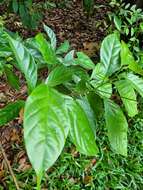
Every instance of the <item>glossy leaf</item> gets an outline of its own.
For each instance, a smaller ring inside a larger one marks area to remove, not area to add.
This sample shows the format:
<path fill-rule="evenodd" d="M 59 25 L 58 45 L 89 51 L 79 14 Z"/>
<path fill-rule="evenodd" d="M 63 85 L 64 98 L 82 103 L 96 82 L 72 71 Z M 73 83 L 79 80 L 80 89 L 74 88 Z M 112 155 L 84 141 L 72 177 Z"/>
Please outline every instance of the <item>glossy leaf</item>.
<path fill-rule="evenodd" d="M 130 83 L 135 90 L 143 97 L 143 79 L 138 76 L 133 74 L 134 73 L 129 73 L 127 74 L 127 78 L 130 82 Z"/>
<path fill-rule="evenodd" d="M 74 55 L 75 51 L 73 50 L 72 50 L 66 54 L 64 58 L 64 63 L 67 65 L 73 65 L 74 59 Z"/>
<path fill-rule="evenodd" d="M 12 39 L 9 35 L 8 37 L 8 40 L 12 50 L 14 54 L 17 61 L 17 64 L 14 66 L 16 66 L 20 69 L 22 73 L 24 73 L 26 79 L 28 84 L 29 90 L 30 91 L 31 91 L 35 88 L 37 81 L 37 67 L 35 63 L 34 59 L 28 50 L 28 49 L 24 47 L 24 46 L 20 41 Z"/>
<path fill-rule="evenodd" d="M 119 80 L 121 81 L 117 81 L 115 84 L 117 89 L 124 104 L 129 116 L 131 117 L 135 116 L 138 112 L 137 108 L 137 104 L 136 95 L 134 90 L 132 86 L 131 84 L 130 86 L 130 82 L 126 80 Z"/>
<path fill-rule="evenodd" d="M 96 127 L 95 125 L 93 113 L 88 103 L 83 100 L 72 100 L 71 102 L 70 100 L 70 104 L 68 107 L 70 111 L 69 111 L 71 127 L 70 130 L 71 137 L 73 142 L 76 146 L 79 151 L 84 154 L 89 156 L 93 156 L 97 155 L 98 151 L 98 149 L 95 140 L 95 133 Z"/>
<path fill-rule="evenodd" d="M 51 46 L 53 49 L 54 51 L 56 49 L 57 39 L 56 41 L 56 36 L 52 29 L 47 26 L 44 24 L 44 29 L 48 36 L 49 37 Z"/>
<path fill-rule="evenodd" d="M 115 15 L 114 18 L 114 23 L 116 27 L 119 31 L 121 31 L 122 23 L 120 19 Z"/>
<path fill-rule="evenodd" d="M 36 36 L 36 40 L 38 44 L 39 48 L 39 50 L 41 53 L 43 57 L 47 64 L 56 64 L 57 62 L 56 55 L 50 44 L 49 44 L 42 34 L 41 33 Z"/>
<path fill-rule="evenodd" d="M 99 94 L 97 95 L 99 95 L 103 98 L 110 98 L 112 94 L 112 84 L 107 81 L 99 82 L 95 81 L 97 80 L 93 80 L 89 83 L 94 87 L 95 92 Z"/>
<path fill-rule="evenodd" d="M 77 52 L 77 59 L 75 61 L 77 62 L 75 63 L 81 66 L 86 69 L 90 69 L 88 70 L 94 69 L 95 66 L 91 59 L 85 54 L 82 52 Z"/>
<path fill-rule="evenodd" d="M 75 69 L 70 67 L 66 67 L 62 65 L 61 66 L 57 66 L 56 68 L 52 70 L 50 74 L 49 73 L 48 77 L 46 81 L 46 84 L 49 84 L 47 85 L 53 87 L 59 85 L 72 79 L 72 75 L 74 74 Z"/>
<path fill-rule="evenodd" d="M 128 124 L 126 119 L 120 107 L 112 101 L 110 100 L 105 99 L 104 102 L 105 112 L 105 116 L 106 124 L 108 131 L 108 135 L 111 146 L 115 151 L 117 153 L 122 155 L 127 156 L 127 132 Z"/>
<path fill-rule="evenodd" d="M 61 153 L 63 148 L 69 131 L 69 126 L 70 128 L 68 113 L 66 107 L 65 100 L 63 96 L 55 90 L 51 88 L 44 84 L 42 84 L 36 88 L 28 98 L 26 104 L 24 116 L 24 136 L 26 147 L 27 152 L 32 165 L 35 170 L 38 177 L 46 170 L 50 168 L 55 162 Z"/>
<path fill-rule="evenodd" d="M 120 52 L 121 48 L 120 41 L 117 35 L 118 34 L 110 34 L 112 35 L 108 35 L 103 41 L 101 46 L 100 55 L 101 63 L 103 64 L 105 71 L 105 76 L 109 76 L 111 75 L 120 68 Z"/>
<path fill-rule="evenodd" d="M 19 113 L 22 107 L 23 109 L 24 105 L 24 101 L 20 100 L 19 101 L 12 103 L 9 104 L 5 107 L 1 109 L 0 110 L 0 126 L 2 126 L 6 124 L 17 117 L 18 117 Z"/>

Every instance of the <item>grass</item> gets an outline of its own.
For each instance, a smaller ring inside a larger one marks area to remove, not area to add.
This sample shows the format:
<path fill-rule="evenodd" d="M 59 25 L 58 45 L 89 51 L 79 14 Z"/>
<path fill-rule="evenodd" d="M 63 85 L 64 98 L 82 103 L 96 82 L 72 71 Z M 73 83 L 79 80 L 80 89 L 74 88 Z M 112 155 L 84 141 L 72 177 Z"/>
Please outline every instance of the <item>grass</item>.
<path fill-rule="evenodd" d="M 143 125 L 142 112 L 140 112 L 139 116 L 130 121 L 130 125 L 128 135 L 129 142 L 128 153 L 128 157 L 126 158 L 122 156 L 116 154 L 111 151 L 108 140 L 106 136 L 106 130 L 104 126 L 104 121 L 100 122 L 99 129 L 97 132 L 97 142 L 100 149 L 100 153 L 96 158 L 91 158 L 81 155 L 77 152 L 75 148 L 69 140 L 68 141 L 64 150 L 62 154 L 54 166 L 47 172 L 43 181 L 42 185 L 44 189 L 53 190 L 106 190 L 111 189 L 132 190 L 139 190 L 143 189 L 143 132 Z M 16 174 L 16 177 L 19 182 L 21 189 L 28 190 L 34 190 L 36 185 L 36 180 L 34 171 L 32 170 L 20 173 L 16 173 L 16 165 L 13 170 Z M 11 176 L 7 176 L 6 181 L 8 190 L 14 190 L 15 188 Z M 2 186 L 0 186 L 0 190 L 3 190 Z"/>

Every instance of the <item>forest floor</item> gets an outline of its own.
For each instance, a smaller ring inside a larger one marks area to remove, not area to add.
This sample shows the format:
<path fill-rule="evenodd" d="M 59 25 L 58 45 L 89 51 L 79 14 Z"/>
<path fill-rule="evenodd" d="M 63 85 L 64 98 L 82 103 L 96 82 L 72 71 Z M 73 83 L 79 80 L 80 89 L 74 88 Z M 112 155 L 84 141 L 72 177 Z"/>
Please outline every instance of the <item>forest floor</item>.
<path fill-rule="evenodd" d="M 122 156 L 116 155 L 110 150 L 106 136 L 106 132 L 103 127 L 104 125 L 104 121 L 100 121 L 100 128 L 97 132 L 98 137 L 97 142 L 101 150 L 100 155 L 95 158 L 90 158 L 79 154 L 69 140 L 60 158 L 52 168 L 47 172 L 42 184 L 43 184 L 43 190 L 47 188 L 51 190 L 97 190 L 112 189 L 135 190 L 139 190 L 143 189 L 143 181 L 142 174 L 143 170 L 142 165 L 142 155 L 143 147 L 141 146 L 143 134 L 142 128 L 143 126 L 142 121 L 142 113 L 141 111 L 137 119 L 131 121 L 132 128 L 129 129 L 129 155 L 127 159 Z M 102 0 L 98 0 L 92 16 L 88 17 L 86 13 L 85 13 L 79 0 L 69 2 L 67 6 L 45 10 L 43 10 L 44 13 L 43 22 L 54 30 L 57 35 L 58 41 L 60 43 L 66 39 L 69 40 L 72 49 L 81 50 L 98 62 L 100 44 L 109 31 L 109 27 L 111 23 L 109 23 L 108 14 L 111 10 L 108 1 Z M 23 110 L 21 110 L 19 117 L 7 125 L 0 128 L 0 136 L 2 148 L 6 154 L 6 156 L 16 177 L 16 180 L 20 187 L 20 189 L 28 190 L 32 190 L 36 183 L 36 180 L 34 172 L 28 160 L 24 146 L 23 139 L 22 118 L 23 120 Z M 0 108 L 4 107 L 5 105 L 18 99 L 26 99 L 26 87 L 21 75 L 20 75 L 22 87 L 20 91 L 15 91 L 6 83 L 4 78 L 0 78 Z M 24 39 L 32 36 L 43 30 L 41 26 L 37 30 L 31 31 L 24 28 L 15 14 L 10 14 L 5 17 L 4 22 L 6 28 L 14 32 L 18 32 Z M 13 179 L 6 162 L 2 151 L 0 154 L 0 190 L 12 190 L 16 189 Z M 4 7 L 0 7 L 2 16 Z"/>

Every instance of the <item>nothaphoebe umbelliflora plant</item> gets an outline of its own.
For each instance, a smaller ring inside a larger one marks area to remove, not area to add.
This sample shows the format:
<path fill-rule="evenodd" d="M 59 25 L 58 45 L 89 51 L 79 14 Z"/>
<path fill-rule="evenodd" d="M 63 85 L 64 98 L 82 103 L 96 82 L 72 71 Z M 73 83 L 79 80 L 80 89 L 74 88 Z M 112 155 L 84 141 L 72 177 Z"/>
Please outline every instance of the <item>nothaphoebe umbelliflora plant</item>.
<path fill-rule="evenodd" d="M 25 104 L 24 119 L 24 136 L 27 153 L 34 169 L 37 175 L 37 189 L 40 189 L 40 185 L 43 173 L 55 163 L 64 147 L 66 139 L 69 136 L 77 148 L 80 153 L 90 156 L 96 156 L 99 151 L 96 142 L 96 136 L 97 122 L 100 117 L 100 115 L 105 118 L 108 137 L 112 148 L 117 153 L 127 157 L 127 135 L 128 125 L 127 118 L 133 117 L 138 113 L 137 104 L 137 92 L 143 97 L 143 71 L 140 65 L 134 58 L 126 43 L 122 41 L 117 33 L 110 34 L 103 40 L 100 51 L 100 62 L 95 65 L 91 59 L 82 52 L 76 52 L 76 56 L 73 51 L 69 51 L 69 44 L 66 40 L 61 46 L 57 48 L 56 37 L 53 31 L 48 27 L 44 25 L 44 29 L 48 35 L 48 39 L 41 33 L 34 38 L 28 40 L 23 43 L 21 40 L 15 39 L 5 32 L 6 39 L 11 51 L 11 57 L 15 60 L 14 64 L 24 75 L 28 84 L 29 94 Z M 49 73 L 46 80 L 37 86 L 37 76 L 38 68 L 42 65 L 48 68 Z M 0 118 L 8 117 L 2 124 L 12 119 L 16 114 L 8 118 L 9 114 L 4 114 L 5 110 L 10 110 L 11 104 L 5 108 L 0 110 Z M 19 102 L 16 112 L 19 111 L 19 107 L 24 106 L 23 102 Z M 126 117 L 124 111 L 129 115 Z"/>

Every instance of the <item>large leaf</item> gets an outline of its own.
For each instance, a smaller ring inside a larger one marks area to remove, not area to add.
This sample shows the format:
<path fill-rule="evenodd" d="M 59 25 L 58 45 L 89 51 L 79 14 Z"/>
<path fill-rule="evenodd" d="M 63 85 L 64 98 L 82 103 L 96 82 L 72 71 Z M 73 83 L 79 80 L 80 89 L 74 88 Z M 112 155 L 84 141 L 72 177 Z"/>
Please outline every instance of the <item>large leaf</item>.
<path fill-rule="evenodd" d="M 134 73 L 128 73 L 127 75 L 127 79 L 131 82 L 130 83 L 137 92 L 143 97 L 143 79 L 139 77 L 138 76 L 133 74 Z"/>
<path fill-rule="evenodd" d="M 111 75 L 120 68 L 120 63 L 119 59 L 120 57 L 120 53 L 121 47 L 119 39 L 117 35 L 118 34 L 110 34 L 112 35 L 108 35 L 103 41 L 101 46 L 100 55 L 101 63 L 104 65 L 105 73 L 106 76 L 110 76 Z"/>
<path fill-rule="evenodd" d="M 12 103 L 9 104 L 5 107 L 1 109 L 0 110 L 0 126 L 2 126 L 6 124 L 17 117 L 18 116 L 20 111 L 23 106 L 24 108 L 24 101 L 20 100 L 19 101 Z"/>
<path fill-rule="evenodd" d="M 57 60 L 55 52 L 52 48 L 50 44 L 44 37 L 41 33 L 36 36 L 36 40 L 38 44 L 39 48 L 39 50 L 41 53 L 43 57 L 47 64 L 56 64 L 57 62 Z"/>
<path fill-rule="evenodd" d="M 70 103 L 69 107 L 70 113 L 69 111 L 71 126 L 70 131 L 71 137 L 78 150 L 82 153 L 89 156 L 94 156 L 98 153 L 98 149 L 95 140 L 95 132 L 96 128 L 92 111 L 88 103 L 83 100 L 71 100 Z"/>
<path fill-rule="evenodd" d="M 38 177 L 41 177 L 42 173 L 53 165 L 59 156 L 64 146 L 68 133 L 70 125 L 68 114 L 64 98 L 60 93 L 44 84 L 42 84 L 36 88 L 28 98 L 26 104 L 24 116 L 24 136 L 26 147 L 27 152 L 32 165 L 35 170 Z"/>
<path fill-rule="evenodd" d="M 28 50 L 24 46 L 20 41 L 12 39 L 8 34 L 8 40 L 12 50 L 16 58 L 17 62 L 18 63 L 14 66 L 16 66 L 20 69 L 22 73 L 24 73 L 26 79 L 28 84 L 29 90 L 30 91 L 31 91 L 35 88 L 37 81 L 37 67 L 35 63 L 34 59 Z"/>
<path fill-rule="evenodd" d="M 112 147 L 115 151 L 116 153 L 121 154 L 125 156 L 127 155 L 127 132 L 128 124 L 124 115 L 120 107 L 112 101 L 110 100 L 104 100 L 105 112 L 105 116 L 106 124 L 108 131 L 108 135 L 110 143 Z"/>
<path fill-rule="evenodd" d="M 56 48 L 56 42 L 57 44 L 56 36 L 52 29 L 47 26 L 44 24 L 44 29 L 48 36 L 49 37 L 51 46 L 53 49 L 54 51 Z"/>
<path fill-rule="evenodd" d="M 119 80 L 121 81 L 117 81 L 115 84 L 118 91 L 124 104 L 129 116 L 131 117 L 135 116 L 138 112 L 137 108 L 137 104 L 136 95 L 134 90 L 132 86 L 132 84 L 131 86 L 128 80 Z"/>
<path fill-rule="evenodd" d="M 61 66 L 57 66 L 53 71 L 52 70 L 48 77 L 46 81 L 47 84 L 52 87 L 59 85 L 72 79 L 72 76 L 75 70 L 75 69 L 70 67 L 66 67 L 62 65 Z"/>

